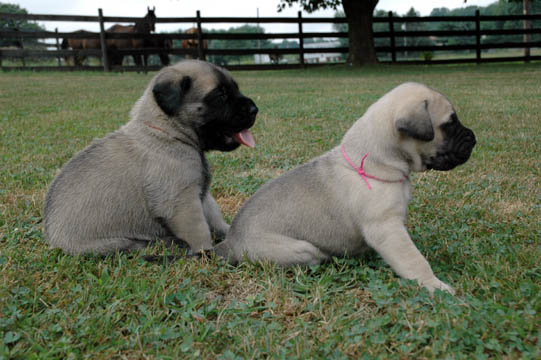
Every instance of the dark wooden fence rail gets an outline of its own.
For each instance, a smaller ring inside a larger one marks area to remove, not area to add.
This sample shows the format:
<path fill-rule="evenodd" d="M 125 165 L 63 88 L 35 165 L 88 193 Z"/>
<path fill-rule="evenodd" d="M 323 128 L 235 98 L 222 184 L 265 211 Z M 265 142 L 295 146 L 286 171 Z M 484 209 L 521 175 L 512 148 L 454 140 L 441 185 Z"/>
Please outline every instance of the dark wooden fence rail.
<path fill-rule="evenodd" d="M 163 53 L 203 58 L 209 55 L 251 55 L 258 54 L 281 55 L 293 54 L 299 57 L 299 64 L 262 64 L 227 66 L 234 69 L 268 69 L 312 66 L 305 61 L 305 53 L 347 53 L 349 49 L 345 47 L 306 48 L 303 40 L 307 38 L 348 38 L 347 32 L 303 32 L 303 24 L 324 23 L 346 23 L 345 18 L 303 18 L 300 11 L 297 17 L 286 18 L 276 17 L 253 18 L 249 17 L 201 17 L 199 10 L 194 17 L 164 17 L 156 19 L 157 23 L 197 24 L 198 34 L 171 33 L 161 34 L 143 34 L 113 33 L 104 31 L 104 23 L 132 23 L 141 18 L 129 17 L 104 17 L 100 8 L 97 16 L 44 15 L 30 14 L 10 14 L 0 13 L 0 19 L 9 20 L 49 21 L 92 22 L 100 24 L 100 32 L 83 34 L 79 33 L 51 31 L 0 31 L 0 38 L 9 38 L 17 40 L 22 44 L 24 39 L 56 39 L 56 50 L 49 50 L 0 48 L 0 66 L 3 58 L 19 58 L 23 60 L 23 66 L 1 66 L 5 70 L 21 69 L 44 70 L 71 70 L 75 69 L 96 70 L 157 70 L 160 66 L 149 66 L 144 68 L 133 66 L 110 66 L 108 61 L 111 51 L 106 51 L 106 46 L 102 46 L 102 50 L 60 50 L 58 39 L 69 38 L 99 39 L 103 45 L 107 39 L 167 39 L 174 40 L 197 39 L 199 45 L 197 49 L 182 49 L 178 48 L 166 49 L 158 48 L 126 49 L 116 50 L 117 55 L 147 55 Z M 374 23 L 387 23 L 389 31 L 374 32 L 374 38 L 388 38 L 390 46 L 376 46 L 376 52 L 390 54 L 390 61 L 381 61 L 395 63 L 451 63 L 541 60 L 541 56 L 530 56 L 528 51 L 525 56 L 505 57 L 482 57 L 482 50 L 492 49 L 541 48 L 541 41 L 493 43 L 482 43 L 482 37 L 486 35 L 510 35 L 541 34 L 541 28 L 488 30 L 482 29 L 481 22 L 494 21 L 541 20 L 541 14 L 529 15 L 481 16 L 478 10 L 475 16 L 429 17 L 394 17 L 390 11 L 388 17 L 374 17 Z M 286 33 L 239 33 L 235 34 L 204 32 L 202 25 L 211 23 L 285 23 L 298 24 L 298 32 Z M 205 49 L 202 45 L 204 40 L 248 40 L 295 39 L 300 43 L 298 48 L 279 49 L 275 48 L 234 49 Z M 474 29 L 470 30 L 398 31 L 393 24 L 416 23 L 422 22 L 474 22 Z M 397 45 L 399 38 L 436 37 L 443 36 L 475 37 L 475 43 L 456 45 L 401 46 Z M 457 58 L 441 60 L 397 60 L 397 53 L 405 52 L 458 51 L 475 50 L 475 58 Z M 81 66 L 77 67 L 62 65 L 61 57 L 78 55 L 101 57 L 103 66 Z M 29 57 L 50 57 L 59 59 L 58 66 L 25 66 L 24 59 Z"/>

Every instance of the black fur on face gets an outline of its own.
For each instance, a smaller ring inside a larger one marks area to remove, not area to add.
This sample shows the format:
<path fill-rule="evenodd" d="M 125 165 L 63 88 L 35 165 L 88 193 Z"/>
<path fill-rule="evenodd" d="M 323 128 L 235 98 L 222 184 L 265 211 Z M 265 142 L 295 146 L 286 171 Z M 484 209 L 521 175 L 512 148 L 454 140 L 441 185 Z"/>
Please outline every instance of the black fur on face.
<path fill-rule="evenodd" d="M 425 160 L 425 163 L 428 169 L 432 169 L 444 171 L 450 170 L 457 166 L 466 162 L 470 157 L 472 150 L 476 143 L 476 139 L 472 130 L 463 126 L 459 121 L 456 114 L 452 114 L 450 119 L 451 120 L 439 126 L 444 135 L 444 143 L 435 156 Z"/>
<path fill-rule="evenodd" d="M 435 134 L 428 110 L 428 101 L 426 100 L 414 108 L 414 110 L 405 117 L 397 119 L 396 124 L 397 130 L 401 133 L 405 135 L 421 141 L 433 141 Z"/>
<path fill-rule="evenodd" d="M 198 128 L 198 135 L 201 141 L 203 150 L 210 150 L 231 151 L 237 148 L 240 144 L 233 138 L 234 134 L 238 133 L 253 126 L 258 109 L 254 102 L 249 98 L 241 94 L 237 84 L 234 80 L 227 78 L 221 71 L 216 70 L 216 75 L 219 81 L 217 86 L 204 97 L 203 101 L 205 110 L 203 114 L 204 124 Z"/>
<path fill-rule="evenodd" d="M 184 76 L 178 84 L 170 81 L 157 82 L 153 89 L 153 94 L 156 102 L 165 114 L 172 116 L 176 115 L 179 111 L 183 103 L 183 99 L 192 86 L 192 79 L 188 76 Z"/>

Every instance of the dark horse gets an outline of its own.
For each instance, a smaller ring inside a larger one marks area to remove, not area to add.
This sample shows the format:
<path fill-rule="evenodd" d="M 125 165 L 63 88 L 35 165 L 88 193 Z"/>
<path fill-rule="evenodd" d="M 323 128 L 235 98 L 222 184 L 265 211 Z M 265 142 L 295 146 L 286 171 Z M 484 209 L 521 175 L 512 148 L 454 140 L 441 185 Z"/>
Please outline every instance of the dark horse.
<path fill-rule="evenodd" d="M 123 55 L 117 54 L 115 50 L 122 49 L 131 49 L 149 47 L 169 48 L 171 42 L 167 40 L 147 39 L 108 39 L 106 42 L 108 50 L 113 50 L 110 54 L 110 65 L 122 65 Z M 116 24 L 107 29 L 106 32 L 148 34 L 155 30 L 155 21 L 156 23 L 155 9 L 147 8 L 147 13 L 145 17 L 140 20 L 136 21 L 134 25 L 122 25 Z M 99 39 L 73 39 L 65 38 L 62 43 L 62 49 L 71 48 L 75 50 L 80 49 L 101 49 L 101 44 Z M 85 58 L 82 56 L 75 56 L 73 60 L 74 65 L 81 65 Z M 160 58 L 163 65 L 169 65 L 169 59 L 167 54 L 160 54 Z M 142 64 L 141 55 L 132 55 L 136 65 L 140 66 Z M 75 33 L 88 33 L 88 31 L 80 30 Z M 147 61 L 147 54 L 143 58 L 145 65 Z M 66 57 L 66 62 L 70 63 L 71 57 Z"/>
<path fill-rule="evenodd" d="M 145 43 L 144 47 L 152 48 L 165 49 L 171 49 L 173 44 L 171 39 L 157 39 L 154 38 L 150 39 L 145 39 Z M 163 66 L 167 66 L 170 63 L 168 54 L 164 53 L 159 53 L 158 55 Z M 148 56 L 146 53 L 143 57 L 145 67 L 148 63 L 147 60 Z"/>
<path fill-rule="evenodd" d="M 149 34 L 153 31 L 155 31 L 155 25 L 156 19 L 155 12 L 155 8 L 151 9 L 147 7 L 147 14 L 143 19 L 136 21 L 134 25 L 122 25 L 116 24 L 106 30 L 107 32 L 122 33 L 126 33 Z M 145 48 L 145 39 L 111 39 L 107 41 L 107 47 L 109 50 L 124 49 L 130 49 Z M 110 58 L 111 65 L 122 65 L 123 55 L 114 54 Z M 139 66 L 142 64 L 141 55 L 132 55 L 135 64 Z"/>

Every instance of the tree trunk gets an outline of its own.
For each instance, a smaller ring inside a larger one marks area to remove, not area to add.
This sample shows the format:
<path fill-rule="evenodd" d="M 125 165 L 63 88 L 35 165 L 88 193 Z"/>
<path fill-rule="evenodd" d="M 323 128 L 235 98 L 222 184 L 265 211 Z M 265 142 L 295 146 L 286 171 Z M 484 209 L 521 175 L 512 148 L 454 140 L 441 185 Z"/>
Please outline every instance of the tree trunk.
<path fill-rule="evenodd" d="M 355 66 L 378 63 L 374 45 L 372 22 L 373 12 L 379 0 L 342 0 L 343 7 L 348 24 L 349 48 L 349 53 L 347 62 Z"/>

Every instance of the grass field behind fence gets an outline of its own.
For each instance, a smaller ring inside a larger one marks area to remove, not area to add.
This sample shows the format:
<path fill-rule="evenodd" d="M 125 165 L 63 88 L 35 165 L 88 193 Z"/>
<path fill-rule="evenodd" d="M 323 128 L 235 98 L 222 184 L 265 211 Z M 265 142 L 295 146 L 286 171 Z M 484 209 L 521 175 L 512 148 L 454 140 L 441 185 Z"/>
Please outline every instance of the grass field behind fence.
<path fill-rule="evenodd" d="M 346 129 L 379 97 L 403 81 L 419 81 L 434 87 L 450 97 L 462 122 L 474 130 L 478 141 L 469 162 L 450 172 L 430 172 L 411 176 L 414 187 L 407 225 L 411 235 L 439 278 L 455 287 L 457 296 L 437 292 L 433 298 L 415 283 L 399 279 L 376 254 L 357 259 L 338 259 L 327 265 L 284 269 L 267 264 L 243 264 L 234 268 L 215 260 L 182 260 L 170 265 L 145 264 L 138 256 L 121 255 L 113 258 L 71 257 L 45 246 L 41 225 L 43 196 L 58 170 L 74 153 L 127 121 L 130 108 L 142 92 L 152 74 L 52 73 L 0 73 L 0 359 L 163 358 L 240 358 L 368 358 L 453 358 L 539 358 L 541 342 L 540 148 L 541 140 L 541 67 L 539 63 L 468 66 L 381 66 L 359 69 L 340 67 L 287 71 L 234 73 L 243 92 L 254 99 L 261 111 L 253 132 L 257 144 L 253 150 L 244 147 L 234 152 L 208 154 L 214 176 L 211 189 L 229 222 L 242 204 L 260 185 L 338 144 Z M 158 246 L 145 250 L 158 255 L 167 251 Z"/>

